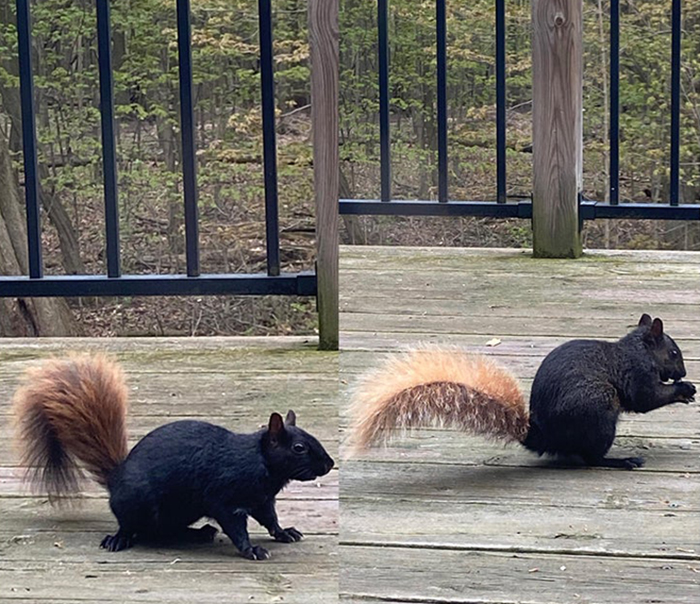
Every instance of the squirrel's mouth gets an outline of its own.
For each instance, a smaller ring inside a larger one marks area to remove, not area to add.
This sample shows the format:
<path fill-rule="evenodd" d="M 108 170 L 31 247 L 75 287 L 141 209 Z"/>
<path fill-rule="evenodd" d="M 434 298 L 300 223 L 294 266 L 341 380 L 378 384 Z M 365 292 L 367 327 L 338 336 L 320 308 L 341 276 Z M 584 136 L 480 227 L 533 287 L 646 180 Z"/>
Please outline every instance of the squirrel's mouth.
<path fill-rule="evenodd" d="M 674 383 L 680 381 L 686 375 L 686 371 L 662 371 L 659 376 L 662 383 L 666 384 L 670 382 Z"/>
<path fill-rule="evenodd" d="M 294 474 L 291 478 L 298 481 L 309 481 L 313 480 L 317 477 L 316 473 L 309 469 L 305 469 L 301 471 Z"/>

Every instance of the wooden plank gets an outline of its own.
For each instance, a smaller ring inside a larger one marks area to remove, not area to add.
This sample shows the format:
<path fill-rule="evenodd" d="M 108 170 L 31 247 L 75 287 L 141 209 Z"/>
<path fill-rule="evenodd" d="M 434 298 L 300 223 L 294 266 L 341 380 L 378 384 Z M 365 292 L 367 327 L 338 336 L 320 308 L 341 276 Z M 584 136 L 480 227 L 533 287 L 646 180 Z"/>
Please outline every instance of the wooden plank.
<path fill-rule="evenodd" d="M 609 312 L 610 317 L 619 317 L 619 310 L 627 311 L 629 322 L 636 321 L 640 300 L 656 307 L 648 309 L 667 320 L 674 311 L 674 305 L 692 307 L 700 297 L 698 286 L 698 253 L 678 254 L 625 252 L 611 254 L 597 252 L 575 262 L 552 260 L 545 263 L 529 258 L 518 250 L 467 250 L 424 248 L 363 248 L 343 248 L 343 290 L 340 301 L 347 306 L 349 299 L 355 303 L 372 298 L 404 301 L 426 311 L 419 301 L 434 300 L 482 307 L 482 314 L 497 312 L 503 306 L 521 310 L 536 304 L 553 303 L 552 290 L 556 288 L 556 303 L 584 316 L 594 312 Z M 461 311 L 468 316 L 474 313 L 473 308 L 467 306 Z"/>
<path fill-rule="evenodd" d="M 341 300 L 340 306 L 343 313 L 369 313 L 399 315 L 468 316 L 487 314 L 493 317 L 511 317 L 530 320 L 528 311 L 515 300 L 506 299 L 497 304 L 491 304 L 485 309 L 483 304 L 468 297 L 459 300 L 450 298 L 434 298 L 418 294 L 417 296 L 408 298 L 391 295 L 384 297 L 364 296 L 360 298 L 351 297 Z M 546 316 L 556 315 L 561 318 L 577 318 L 584 317 L 591 321 L 602 319 L 618 321 L 620 335 L 637 323 L 641 315 L 638 301 L 587 305 L 579 296 L 568 303 L 562 301 L 550 302 L 545 296 L 538 304 L 538 310 Z M 671 309 L 668 304 L 657 304 L 645 304 L 644 310 L 654 317 L 660 317 L 668 323 L 667 328 L 672 333 L 675 321 L 700 321 L 700 315 L 696 304 L 675 304 Z M 673 317 L 669 324 L 668 316 Z"/>
<path fill-rule="evenodd" d="M 342 499 L 343 515 L 341 545 L 360 545 L 383 547 L 395 545 L 429 549 L 444 549 L 504 551 L 523 551 L 551 554 L 586 554 L 606 556 L 624 555 L 687 560 L 700 564 L 700 551 L 696 540 L 688 536 L 700 532 L 697 510 L 692 514 L 673 512 L 668 514 L 638 510 L 590 509 L 510 504 L 506 505 L 476 503 L 455 505 L 453 501 L 410 500 L 388 501 Z M 630 534 L 630 526 L 646 527 L 643 531 Z"/>
<path fill-rule="evenodd" d="M 280 354 L 289 354 L 295 351 L 312 351 L 316 348 L 314 338 L 307 336 L 209 336 L 205 337 L 114 337 L 104 338 L 82 337 L 60 338 L 56 337 L 26 338 L 0 338 L 0 351 L 13 350 L 29 353 L 45 350 L 88 349 L 108 349 L 113 353 L 132 351 L 140 354 L 148 352 L 160 354 L 187 351 L 192 354 L 208 351 L 215 352 L 270 351 Z"/>
<path fill-rule="evenodd" d="M 604 275 L 613 280 L 638 277 L 652 287 L 656 277 L 673 276 L 689 277 L 698 271 L 696 263 L 690 260 L 683 263 L 633 260 L 624 258 L 610 259 L 603 256 L 584 257 L 575 261 L 551 259 L 544 263 L 539 259 L 523 257 L 513 257 L 507 254 L 486 258 L 471 256 L 446 256 L 434 258 L 430 248 L 416 248 L 411 256 L 389 256 L 386 262 L 380 264 L 371 260 L 367 260 L 367 266 L 362 266 L 363 261 L 353 255 L 347 260 L 343 259 L 343 272 L 353 277 L 364 273 L 368 279 L 399 272 L 398 277 L 403 277 L 431 272 L 441 275 L 448 273 L 464 276 L 478 272 L 487 276 L 544 277 L 555 275 L 560 278 L 571 277 L 591 278 Z M 379 258 L 383 258 L 383 253 L 378 252 Z"/>
<path fill-rule="evenodd" d="M 510 336 L 522 333 L 524 319 L 520 317 L 500 317 L 484 314 L 477 316 L 394 315 L 375 313 L 343 313 L 341 320 L 343 332 L 367 332 L 367 326 L 371 325 L 374 332 L 392 332 L 436 334 L 445 333 L 479 334 L 486 336 Z M 622 338 L 619 319 L 597 319 L 593 321 L 587 317 L 565 318 L 551 316 L 540 318 L 536 323 L 532 323 L 528 328 L 534 336 L 561 336 L 569 338 Z M 672 321 L 673 330 L 669 329 L 669 335 L 677 333 L 688 339 L 700 339 L 700 321 Z"/>
<path fill-rule="evenodd" d="M 700 560 L 695 537 L 700 529 L 697 478 L 672 476 L 660 481 L 658 476 L 645 477 L 640 474 L 541 468 L 515 473 L 505 468 L 426 467 L 408 463 L 397 464 L 355 462 L 344 465 L 342 489 L 343 514 L 341 543 L 362 544 L 381 547 L 378 559 L 382 559 L 388 545 L 438 550 L 430 554 L 432 561 L 439 565 L 441 553 L 445 548 L 466 550 L 556 553 L 560 555 L 574 553 L 593 553 L 606 556 L 649 556 L 696 561 Z M 507 573 L 503 580 L 510 585 L 511 593 L 523 597 L 516 584 Z M 401 585 L 405 579 L 403 566 L 391 581 L 393 586 Z M 355 561 L 344 562 L 345 573 L 352 573 Z M 630 532 L 629 526 L 644 526 L 646 531 Z M 359 593 L 354 583 L 351 592 Z"/>
<path fill-rule="evenodd" d="M 610 298 L 610 284 L 605 283 L 605 273 L 599 270 L 590 273 L 544 272 L 532 275 L 524 273 L 511 274 L 504 280 L 505 274 L 489 271 L 432 271 L 427 269 L 402 272 L 388 269 L 376 272 L 370 277 L 360 271 L 343 273 L 349 289 L 363 283 L 367 290 L 382 291 L 384 285 L 394 284 L 402 290 L 430 297 L 449 297 L 456 295 L 477 300 L 490 293 L 504 293 L 512 295 L 516 301 L 522 297 L 549 301 L 547 289 L 558 288 L 563 303 L 576 302 L 572 292 L 581 292 L 592 304 L 606 294 L 610 302 L 626 299 L 630 302 L 629 295 L 635 291 L 649 291 L 656 294 L 667 289 L 672 295 L 687 288 L 689 294 L 697 292 L 698 284 L 691 282 L 690 276 L 681 278 L 675 273 L 664 272 L 646 282 L 639 275 L 619 275 L 609 278 L 615 285 L 614 297 Z M 689 303 L 694 298 L 684 298 L 670 297 L 669 303 Z M 663 298 L 649 300 L 664 303 Z M 550 267 L 550 271 L 554 271 L 555 267 Z"/>
<path fill-rule="evenodd" d="M 378 275 L 400 272 L 399 277 L 406 277 L 414 273 L 421 274 L 431 272 L 441 275 L 449 274 L 468 275 L 478 271 L 486 276 L 499 275 L 517 277 L 525 276 L 546 278 L 550 276 L 591 278 L 597 276 L 607 276 L 612 280 L 637 277 L 652 286 L 657 277 L 690 276 L 697 271 L 696 255 L 692 255 L 684 262 L 657 262 L 633 258 L 609 258 L 605 256 L 586 256 L 575 261 L 551 259 L 544 263 L 539 259 L 505 253 L 491 257 L 451 255 L 433 256 L 431 248 L 409 248 L 413 253 L 404 255 L 385 255 L 381 248 L 373 248 L 376 252 L 376 258 L 366 258 L 353 251 L 342 258 L 343 275 L 357 276 L 364 273 L 368 279 L 373 279 Z M 373 291 L 374 295 L 381 295 L 380 291 Z"/>
<path fill-rule="evenodd" d="M 563 464 L 547 457 L 541 458 L 515 443 L 507 444 L 489 442 L 484 439 L 457 432 L 436 429 L 417 431 L 406 436 L 397 435 L 389 447 L 373 449 L 360 458 L 375 461 L 390 461 L 404 463 L 417 463 L 458 464 L 468 466 L 537 467 L 556 467 Z M 634 430 L 639 432 L 643 429 L 627 426 L 615 440 L 615 445 L 610 451 L 610 456 L 640 456 L 645 458 L 647 463 L 641 472 L 700 473 L 700 459 L 692 452 L 700 449 L 700 430 L 695 426 L 686 429 L 685 434 L 679 433 L 669 436 L 659 427 L 652 424 L 649 428 L 651 433 L 645 436 L 631 436 L 625 433 Z M 658 436 L 663 431 L 665 436 Z M 693 419 L 697 422 L 697 414 Z"/>
<path fill-rule="evenodd" d="M 461 347 L 474 352 L 498 355 L 525 356 L 537 356 L 541 358 L 556 347 L 570 339 L 565 336 L 540 336 L 517 334 L 501 339 L 497 346 L 486 346 L 491 338 L 472 334 L 421 334 L 417 336 L 411 333 L 395 332 L 362 332 L 342 333 L 341 338 L 343 349 L 340 371 L 344 372 L 349 360 L 355 353 L 383 354 L 412 348 L 420 341 L 437 345 L 449 345 Z M 686 359 L 700 359 L 700 340 L 689 340 L 682 338 L 674 338 L 681 348 Z"/>
<path fill-rule="evenodd" d="M 509 262 L 519 259 L 524 262 L 537 265 L 539 261 L 531 261 L 532 250 L 527 248 L 469 247 L 425 247 L 370 245 L 355 246 L 341 245 L 341 260 L 344 268 L 354 263 L 358 266 L 367 267 L 379 266 L 418 256 L 422 257 L 424 262 L 435 264 L 445 261 L 462 263 L 469 262 L 488 262 L 496 258 L 507 258 Z M 575 263 L 576 267 L 581 263 L 596 260 L 603 263 L 616 263 L 629 264 L 642 263 L 649 264 L 666 263 L 695 264 L 700 262 L 700 251 L 648 250 L 611 249 L 605 250 L 587 249 L 585 255 Z M 571 264 L 567 259 L 561 260 L 552 259 L 550 266 Z M 403 262 L 406 268 L 408 263 Z"/>
<path fill-rule="evenodd" d="M 505 253 L 489 257 L 471 256 L 434 256 L 432 248 L 409 248 L 413 250 L 410 255 L 389 255 L 381 265 L 377 260 L 358 258 L 354 252 L 342 260 L 344 274 L 356 275 L 364 272 L 369 279 L 379 275 L 400 272 L 403 277 L 415 272 L 419 274 L 431 271 L 440 274 L 446 273 L 464 275 L 477 272 L 490 276 L 497 275 L 518 277 L 523 276 L 549 276 L 590 278 L 596 276 L 608 276 L 611 280 L 638 277 L 652 287 L 656 278 L 672 275 L 689 276 L 698 271 L 695 256 L 690 256 L 686 262 L 645 261 L 635 258 L 610 258 L 601 255 L 589 256 L 575 260 L 550 259 L 546 262 L 521 255 L 515 256 Z M 382 251 L 377 251 L 378 258 L 384 258 Z"/>
<path fill-rule="evenodd" d="M 439 550 L 427 550 L 415 548 L 345 546 L 341 548 L 341 595 L 363 601 L 381 601 L 441 604 L 492 604 L 584 602 L 588 604 L 608 604 L 613 601 L 628 604 L 648 604 L 653 601 L 668 604 L 690 604 L 696 602 L 700 576 L 697 563 L 681 560 L 640 559 L 633 557 L 546 555 Z"/>
<path fill-rule="evenodd" d="M 132 602 L 203 602 L 215 604 L 231 600 L 243 602 L 286 602 L 323 604 L 337 600 L 337 557 L 331 553 L 335 547 L 333 537 L 317 537 L 294 544 L 269 543 L 273 558 L 264 562 L 253 562 L 242 559 L 225 543 L 208 546 L 161 550 L 157 560 L 144 560 L 141 556 L 142 549 L 133 549 L 110 556 L 104 553 L 86 555 L 84 560 L 61 560 L 62 549 L 54 548 L 54 560 L 14 561 L 0 559 L 0 599 L 7 601 L 22 600 L 36 602 L 43 601 Z M 298 562 L 302 557 L 304 564 Z"/>
<path fill-rule="evenodd" d="M 130 415 L 137 417 L 143 415 L 212 417 L 238 418 L 240 431 L 253 431 L 266 421 L 272 411 L 285 412 L 290 407 L 313 403 L 299 413 L 301 425 L 310 426 L 310 419 L 332 415 L 335 411 L 335 399 L 338 388 L 337 377 L 315 376 L 310 379 L 292 375 L 244 377 L 228 374 L 193 374 L 128 374 L 131 402 Z M 4 374 L 11 371 L 5 368 L 0 374 L 0 399 L 9 400 L 20 383 L 20 379 L 16 374 L 6 378 Z M 0 415 L 11 413 L 11 407 L 3 405 L 0 409 Z"/>
<path fill-rule="evenodd" d="M 45 532 L 28 535 L 15 535 L 10 538 L 11 545 L 6 551 L 13 554 L 13 568 L 18 571 L 33 569 L 40 567 L 48 568 L 60 558 L 60 566 L 83 564 L 90 558 L 95 559 L 95 563 L 104 566 L 113 572 L 123 566 L 157 567 L 177 560 L 178 570 L 182 570 L 183 566 L 204 570 L 205 565 L 215 568 L 225 563 L 232 566 L 238 563 L 240 557 L 228 538 L 222 534 L 217 535 L 212 544 L 176 544 L 172 545 L 140 544 L 122 552 L 106 552 L 98 546 L 104 534 L 104 529 L 87 533 L 71 532 Z M 270 551 L 272 559 L 279 558 L 282 564 L 289 565 L 291 556 L 309 555 L 327 569 L 330 565 L 313 552 L 328 548 L 333 539 L 332 535 L 310 534 L 295 545 L 276 542 L 266 534 L 258 531 L 251 534 L 253 543 L 260 544 Z M 10 570 L 8 562 L 0 559 L 0 572 Z M 32 553 L 26 557 L 22 553 L 32 549 Z M 106 531 L 114 530 L 114 526 L 105 526 Z M 248 564 L 241 558 L 241 563 Z"/>
<path fill-rule="evenodd" d="M 383 513 L 391 516 L 391 502 L 411 501 L 429 511 L 432 502 L 451 503 L 457 512 L 464 506 L 474 505 L 550 507 L 560 509 L 600 509 L 637 510 L 658 513 L 659 517 L 668 513 L 685 515 L 686 521 L 700 522 L 700 506 L 698 477 L 689 473 L 619 472 L 595 469 L 573 468 L 554 464 L 517 468 L 494 465 L 472 465 L 444 462 L 424 461 L 420 463 L 411 458 L 405 462 L 362 459 L 349 461 L 344 465 L 341 486 L 341 498 L 388 504 Z M 407 522 L 403 530 L 397 532 L 385 531 L 396 539 L 415 533 L 419 528 Z M 352 522 L 351 515 L 343 508 L 343 531 L 346 521 Z M 372 526 L 382 526 L 379 516 Z M 693 539 L 692 533 L 686 533 L 685 538 Z M 397 523 L 403 517 L 397 516 Z"/>
<path fill-rule="evenodd" d="M 124 349 L 110 340 L 94 338 L 88 341 L 81 339 L 65 339 L 60 344 L 53 342 L 42 345 L 25 347 L 0 346 L 0 368 L 9 369 L 10 373 L 17 373 L 30 364 L 39 364 L 42 358 L 77 352 L 93 353 L 98 352 L 108 354 L 120 362 L 128 373 L 168 373 L 172 372 L 233 373 L 255 376 L 278 373 L 313 374 L 325 374 L 330 378 L 337 369 L 338 355 L 334 353 L 318 352 L 307 349 L 292 349 L 288 350 L 277 348 L 254 349 L 228 347 L 224 342 L 218 350 L 201 350 L 197 347 L 187 348 L 180 345 L 170 347 L 164 344 L 161 350 L 148 349 L 143 351 Z"/>
<path fill-rule="evenodd" d="M 453 344 L 454 338 L 441 343 L 428 340 L 426 344 L 456 349 L 464 352 L 483 355 L 501 364 L 520 379 L 532 379 L 545 356 L 569 338 L 559 338 L 539 337 L 524 341 L 518 337 L 505 337 L 493 345 L 487 345 L 490 340 L 483 336 L 475 337 L 468 333 L 462 340 L 462 345 Z M 409 333 L 393 350 L 384 338 L 377 338 L 378 346 L 373 350 L 368 349 L 370 342 L 359 338 L 354 341 L 359 344 L 353 349 L 343 353 L 343 358 L 339 370 L 346 376 L 376 368 L 378 362 L 395 355 L 399 355 L 418 346 L 417 342 L 409 343 L 414 339 Z M 700 360 L 700 341 L 690 341 L 677 339 L 676 342 L 683 351 L 686 368 L 691 367 Z"/>
<path fill-rule="evenodd" d="M 649 286 L 633 278 L 616 280 L 614 292 L 605 286 L 601 276 L 586 278 L 580 277 L 539 279 L 526 276 L 510 277 L 506 280 L 498 276 L 482 275 L 452 275 L 441 278 L 438 274 L 424 273 L 415 273 L 399 276 L 395 273 L 375 276 L 371 279 L 361 275 L 344 275 L 344 286 L 350 290 L 393 291 L 395 296 L 437 299 L 454 299 L 482 305 L 482 314 L 486 313 L 491 305 L 497 306 L 506 303 L 521 306 L 551 301 L 551 296 L 547 296 L 547 289 L 558 289 L 557 298 L 564 305 L 573 304 L 583 308 L 600 304 L 600 300 L 607 300 L 609 309 L 618 304 L 628 307 L 643 301 L 635 314 L 641 314 L 645 302 L 653 304 L 680 304 L 700 298 L 700 287 L 698 283 L 683 279 L 658 278 Z M 668 321 L 670 308 L 661 317 Z"/>
<path fill-rule="evenodd" d="M 338 210 L 340 169 L 339 158 L 339 58 L 338 1 L 320 0 L 309 0 L 308 6 L 311 73 L 312 124 L 314 168 L 314 182 L 316 206 L 317 292 L 319 323 L 319 349 L 324 350 L 337 350 L 339 342 L 338 302 L 339 290 L 339 241 Z"/>

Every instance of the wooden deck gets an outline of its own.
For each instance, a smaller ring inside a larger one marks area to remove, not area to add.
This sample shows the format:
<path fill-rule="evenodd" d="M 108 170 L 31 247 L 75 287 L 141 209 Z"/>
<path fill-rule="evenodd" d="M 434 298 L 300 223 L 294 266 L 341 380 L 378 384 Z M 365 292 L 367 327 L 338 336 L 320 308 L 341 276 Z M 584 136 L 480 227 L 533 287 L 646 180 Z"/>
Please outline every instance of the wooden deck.
<path fill-rule="evenodd" d="M 338 584 L 338 470 L 312 483 L 292 483 L 279 497 L 278 510 L 282 526 L 295 526 L 307 535 L 301 543 L 275 544 L 253 520 L 249 522 L 253 543 L 261 543 L 273 553 L 270 561 L 251 562 L 239 557 L 227 538 L 218 536 L 214 545 L 157 548 L 140 546 L 120 553 L 108 553 L 98 548 L 101 538 L 116 527 L 104 492 L 94 485 L 87 488 L 80 507 L 73 510 L 52 510 L 45 497 L 29 495 L 19 482 L 21 471 L 12 452 L 9 401 L 23 369 L 41 358 L 68 350 L 97 350 L 110 352 L 125 365 L 132 393 L 129 427 L 132 444 L 155 426 L 180 418 L 202 418 L 238 431 L 253 431 L 266 421 L 271 411 L 296 410 L 300 426 L 317 436 L 337 460 L 338 354 L 315 352 L 315 345 L 300 338 L 258 338 L 180 339 L 0 340 L 0 601 L 38 602 L 146 602 L 327 603 L 337 600 Z"/>
<path fill-rule="evenodd" d="M 637 471 L 571 468 L 543 460 L 517 446 L 504 447 L 446 430 L 424 430 L 359 459 L 343 462 L 341 470 L 341 596 L 350 602 L 473 603 L 697 603 L 700 592 L 700 403 L 689 405 L 676 405 L 644 415 L 628 416 L 621 421 L 613 453 L 642 454 L 648 465 Z M 666 329 L 684 350 L 689 380 L 700 383 L 700 254 L 639 252 L 592 253 L 577 261 L 533 260 L 524 251 L 348 247 L 341 249 L 341 379 L 349 384 L 388 350 L 398 350 L 421 341 L 446 342 L 495 356 L 515 372 L 528 390 L 539 362 L 554 346 L 574 337 L 620 338 L 645 312 L 664 318 Z M 342 398 L 341 425 L 347 427 L 347 394 Z M 493 338 L 501 341 L 497 346 L 486 345 Z"/>

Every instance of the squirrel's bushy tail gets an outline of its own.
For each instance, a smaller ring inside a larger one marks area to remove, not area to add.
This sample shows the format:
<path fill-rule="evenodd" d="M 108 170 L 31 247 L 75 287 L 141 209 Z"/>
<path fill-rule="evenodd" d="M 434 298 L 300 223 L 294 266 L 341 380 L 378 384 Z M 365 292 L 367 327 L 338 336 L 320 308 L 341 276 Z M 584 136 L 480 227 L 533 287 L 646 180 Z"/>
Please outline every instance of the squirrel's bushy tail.
<path fill-rule="evenodd" d="M 425 347 L 403 355 L 390 357 L 388 361 L 362 379 L 354 393 L 352 408 L 353 421 L 350 442 L 351 454 L 377 444 L 385 443 L 396 430 L 440 425 L 494 438 L 522 442 L 528 431 L 528 410 L 518 382 L 513 375 L 496 363 L 483 356 L 470 354 L 456 349 L 444 349 Z"/>
<path fill-rule="evenodd" d="M 78 461 L 105 487 L 109 474 L 127 455 L 126 417 L 127 405 L 127 389 L 121 368 L 106 358 L 99 356 L 71 356 L 67 358 L 50 360 L 26 373 L 24 384 L 15 394 L 14 403 L 22 465 L 28 468 L 28 479 L 48 492 L 51 502 L 77 491 L 81 471 Z"/>

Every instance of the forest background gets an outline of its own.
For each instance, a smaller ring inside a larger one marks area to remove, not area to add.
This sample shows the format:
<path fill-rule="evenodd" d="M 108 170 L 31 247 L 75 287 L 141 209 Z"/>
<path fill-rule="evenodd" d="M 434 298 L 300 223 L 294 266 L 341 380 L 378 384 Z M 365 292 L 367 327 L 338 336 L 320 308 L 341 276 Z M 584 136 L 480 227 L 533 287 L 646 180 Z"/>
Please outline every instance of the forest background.
<path fill-rule="evenodd" d="M 265 269 L 263 181 L 256 0 L 192 0 L 192 34 L 202 267 L 203 272 L 257 272 Z M 112 13 L 122 259 L 124 273 L 184 273 L 184 235 L 181 186 L 175 0 L 122 0 L 111 3 Z M 47 274 L 105 272 L 102 176 L 95 14 L 93 0 L 35 0 L 32 4 L 34 57 L 45 268 Z M 225 297 L 189 298 L 164 297 L 56 300 L 0 301 L 0 335 L 204 335 L 313 333 L 316 324 L 313 299 Z M 655 203 L 668 201 L 670 123 L 671 0 L 621 0 L 621 200 Z M 450 198 L 495 200 L 495 17 L 493 0 L 447 1 Z M 273 0 L 275 66 L 282 261 L 284 271 L 313 268 L 314 230 L 307 6 L 305 0 Z M 435 199 L 437 191 L 435 1 L 390 0 L 391 95 L 393 192 L 396 198 Z M 341 198 L 378 198 L 379 183 L 376 0 L 340 0 L 341 77 Z M 0 274 L 26 272 L 17 55 L 14 0 L 0 0 Z M 365 244 L 529 247 L 532 241 L 528 220 L 370 217 L 343 219 L 343 243 Z M 584 195 L 604 201 L 608 176 L 608 47 L 609 1 L 584 0 Z M 507 138 L 508 196 L 529 197 L 531 189 L 531 88 L 530 1 L 507 0 Z M 681 133 L 681 170 L 683 202 L 698 203 L 700 192 L 700 0 L 683 1 Z M 700 224 L 619 220 L 587 222 L 583 241 L 588 248 L 700 249 Z"/>

